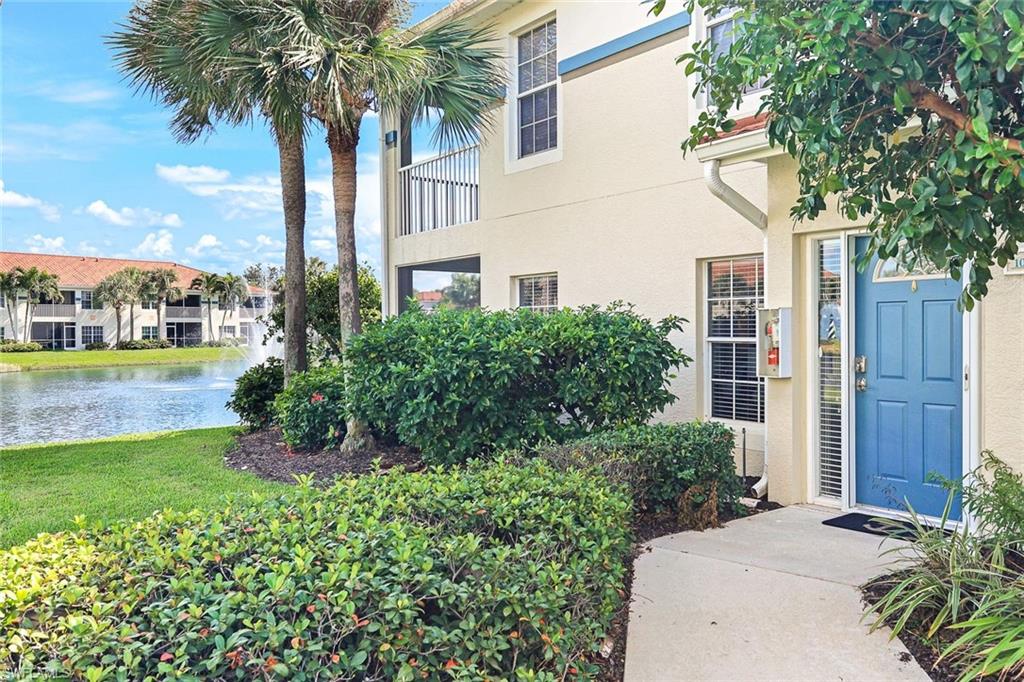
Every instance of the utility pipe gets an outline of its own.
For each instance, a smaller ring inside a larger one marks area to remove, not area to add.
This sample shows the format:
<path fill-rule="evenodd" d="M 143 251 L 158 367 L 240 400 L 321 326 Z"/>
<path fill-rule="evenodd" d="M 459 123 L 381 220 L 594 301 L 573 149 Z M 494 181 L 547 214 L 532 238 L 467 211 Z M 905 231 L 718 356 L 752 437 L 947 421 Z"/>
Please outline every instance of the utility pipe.
<path fill-rule="evenodd" d="M 767 270 L 767 231 L 768 223 L 766 214 L 732 187 L 723 181 L 720 174 L 721 160 L 715 159 L 704 163 L 704 176 L 706 184 L 713 195 L 718 198 L 761 231 L 764 237 L 763 244 L 763 260 L 765 273 Z M 765 427 L 763 453 L 763 472 L 761 477 L 752 487 L 755 498 L 759 498 L 766 494 L 768 483 L 768 456 L 767 429 Z"/>

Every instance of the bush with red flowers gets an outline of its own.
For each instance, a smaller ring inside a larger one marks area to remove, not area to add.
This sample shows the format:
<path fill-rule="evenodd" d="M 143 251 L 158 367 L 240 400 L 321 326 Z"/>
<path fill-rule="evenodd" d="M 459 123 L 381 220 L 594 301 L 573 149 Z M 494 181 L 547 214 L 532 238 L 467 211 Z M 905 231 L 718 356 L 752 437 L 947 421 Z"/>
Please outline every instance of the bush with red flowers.
<path fill-rule="evenodd" d="M 310 449 L 332 448 L 340 445 L 346 433 L 345 424 L 347 413 L 347 403 L 345 398 L 343 370 L 341 364 L 325 364 L 292 377 L 287 388 L 276 397 L 274 406 L 277 421 L 281 426 L 283 438 L 289 446 Z"/>

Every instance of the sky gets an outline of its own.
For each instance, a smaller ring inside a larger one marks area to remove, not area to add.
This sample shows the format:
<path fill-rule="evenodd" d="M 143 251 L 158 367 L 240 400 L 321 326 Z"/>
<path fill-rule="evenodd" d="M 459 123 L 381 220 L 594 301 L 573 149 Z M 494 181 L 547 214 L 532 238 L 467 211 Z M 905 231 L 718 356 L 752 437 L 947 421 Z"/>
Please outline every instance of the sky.
<path fill-rule="evenodd" d="M 249 263 L 283 264 L 284 236 L 277 154 L 266 127 L 259 123 L 241 128 L 218 127 L 214 133 L 189 146 L 175 142 L 168 129 L 169 110 L 130 89 L 116 69 L 106 40 L 130 10 L 131 2 L 59 2 L 7 0 L 0 5 L 0 250 L 168 260 L 220 273 L 241 271 Z M 372 115 L 364 119 L 359 146 L 356 222 L 357 257 L 379 269 L 380 248 L 378 120 Z M 330 194 L 330 163 L 322 131 L 314 129 L 307 141 L 307 254 L 336 263 L 333 204 Z M 444 7 L 446 0 L 430 0 L 414 4 L 413 21 Z"/>

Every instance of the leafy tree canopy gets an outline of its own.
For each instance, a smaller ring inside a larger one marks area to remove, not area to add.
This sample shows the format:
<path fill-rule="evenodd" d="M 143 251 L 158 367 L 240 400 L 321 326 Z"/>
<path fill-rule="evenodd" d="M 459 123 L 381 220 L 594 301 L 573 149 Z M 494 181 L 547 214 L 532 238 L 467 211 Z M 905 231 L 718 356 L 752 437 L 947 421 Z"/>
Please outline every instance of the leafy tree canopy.
<path fill-rule="evenodd" d="M 323 356 L 341 356 L 338 286 L 338 266 L 328 267 L 321 259 L 313 257 L 306 260 L 307 320 L 311 351 Z M 369 264 L 363 263 L 357 269 L 360 313 L 364 326 L 381 322 L 381 287 Z M 280 336 L 284 324 L 283 291 L 284 284 L 282 276 L 273 286 L 276 293 L 273 306 L 269 314 L 267 336 Z"/>
<path fill-rule="evenodd" d="M 959 277 L 964 264 L 973 263 L 962 302 L 968 307 L 986 294 L 993 269 L 1013 258 L 1024 241 L 1024 178 L 1022 76 L 1024 69 L 1024 0 L 704 0 L 701 5 L 709 16 L 736 8 L 738 21 L 732 45 L 717 49 L 706 39 L 678 59 L 717 105 L 694 120 L 683 150 L 690 150 L 734 124 L 728 115 L 756 83 L 768 82 L 759 111 L 768 114 L 768 138 L 798 160 L 799 198 L 791 213 L 795 219 L 815 219 L 832 199 L 850 220 L 863 219 L 874 235 L 868 256 L 895 257 L 910 265 L 923 258 Z M 667 0 L 654 0 L 654 12 L 661 12 Z"/>

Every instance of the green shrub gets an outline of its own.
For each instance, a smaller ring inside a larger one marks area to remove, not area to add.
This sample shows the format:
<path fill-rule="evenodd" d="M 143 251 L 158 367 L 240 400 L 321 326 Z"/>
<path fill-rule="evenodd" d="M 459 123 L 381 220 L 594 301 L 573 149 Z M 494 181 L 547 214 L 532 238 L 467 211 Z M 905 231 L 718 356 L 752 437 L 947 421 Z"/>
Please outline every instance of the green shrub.
<path fill-rule="evenodd" d="M 665 423 L 629 426 L 596 434 L 561 445 L 548 445 L 538 449 L 538 455 L 556 467 L 596 468 L 613 483 L 624 485 L 631 491 L 637 511 L 674 510 L 680 495 L 697 485 L 706 488 L 712 482 L 716 482 L 719 511 L 732 511 L 744 489 L 735 472 L 733 431 L 723 424 L 712 421 L 694 421 L 685 423 Z"/>
<path fill-rule="evenodd" d="M 963 492 L 963 508 L 975 518 L 976 532 L 961 527 L 950 533 L 944 530 L 955 495 L 961 493 L 959 482 L 946 482 L 951 492 L 938 528 L 929 525 L 911 510 L 913 537 L 908 546 L 899 546 L 888 552 L 897 556 L 889 572 L 870 582 L 871 591 L 883 594 L 868 610 L 873 629 L 890 625 L 893 637 L 908 632 L 932 645 L 957 667 L 962 680 L 986 676 L 1017 678 L 1024 672 L 1024 513 L 1024 478 L 986 450 L 981 467 L 969 478 L 972 482 Z M 894 525 L 895 532 L 904 530 Z"/>
<path fill-rule="evenodd" d="M 233 347 L 241 345 L 244 339 L 233 337 L 227 337 L 222 339 L 204 341 L 199 345 L 203 347 L 214 347 L 218 348 L 229 347 Z"/>
<path fill-rule="evenodd" d="M 84 346 L 85 350 L 105 350 L 109 348 L 109 343 L 105 341 L 99 341 L 97 342 L 92 342 L 88 343 Z"/>
<path fill-rule="evenodd" d="M 116 344 L 116 350 L 141 350 L 164 349 L 172 348 L 173 344 L 168 339 L 138 339 L 134 340 L 128 340 L 122 341 Z"/>
<path fill-rule="evenodd" d="M 33 352 L 40 351 L 44 348 L 39 343 L 33 342 L 20 342 L 10 341 L 0 345 L 0 352 Z"/>
<path fill-rule="evenodd" d="M 248 679 L 293 676 L 302 679 L 593 679 L 599 646 L 619 605 L 630 545 L 628 498 L 582 471 L 557 471 L 540 460 L 521 467 L 505 463 L 415 474 L 392 472 L 341 481 L 326 492 L 303 486 L 276 498 L 240 498 L 219 512 L 163 512 L 137 523 L 41 539 L 0 554 L 0 671 L 44 672 L 56 677 L 142 679 Z"/>
<path fill-rule="evenodd" d="M 338 364 L 326 364 L 292 376 L 288 385 L 277 397 L 274 404 L 274 411 L 284 439 L 289 446 L 311 449 L 331 448 L 339 446 L 344 438 L 347 409 L 345 398 L 343 367 Z"/>
<path fill-rule="evenodd" d="M 349 400 L 354 415 L 381 431 L 394 433 L 400 442 L 420 449 L 428 461 L 443 463 L 457 462 L 496 450 L 529 446 L 546 439 L 560 441 L 595 430 L 624 424 L 644 422 L 675 399 L 668 389 L 672 369 L 690 361 L 669 339 L 670 333 L 681 329 L 682 320 L 672 317 L 655 324 L 617 303 L 606 309 L 588 307 L 543 314 L 525 310 L 490 312 L 478 310 L 438 309 L 430 314 L 413 310 L 366 331 L 352 341 L 345 356 L 351 363 Z"/>
<path fill-rule="evenodd" d="M 269 357 L 266 361 L 249 368 L 236 380 L 236 386 L 226 407 L 239 415 L 241 423 L 251 429 L 260 429 L 268 426 L 274 421 L 274 399 L 284 388 L 284 374 L 282 361 L 275 357 Z"/>

